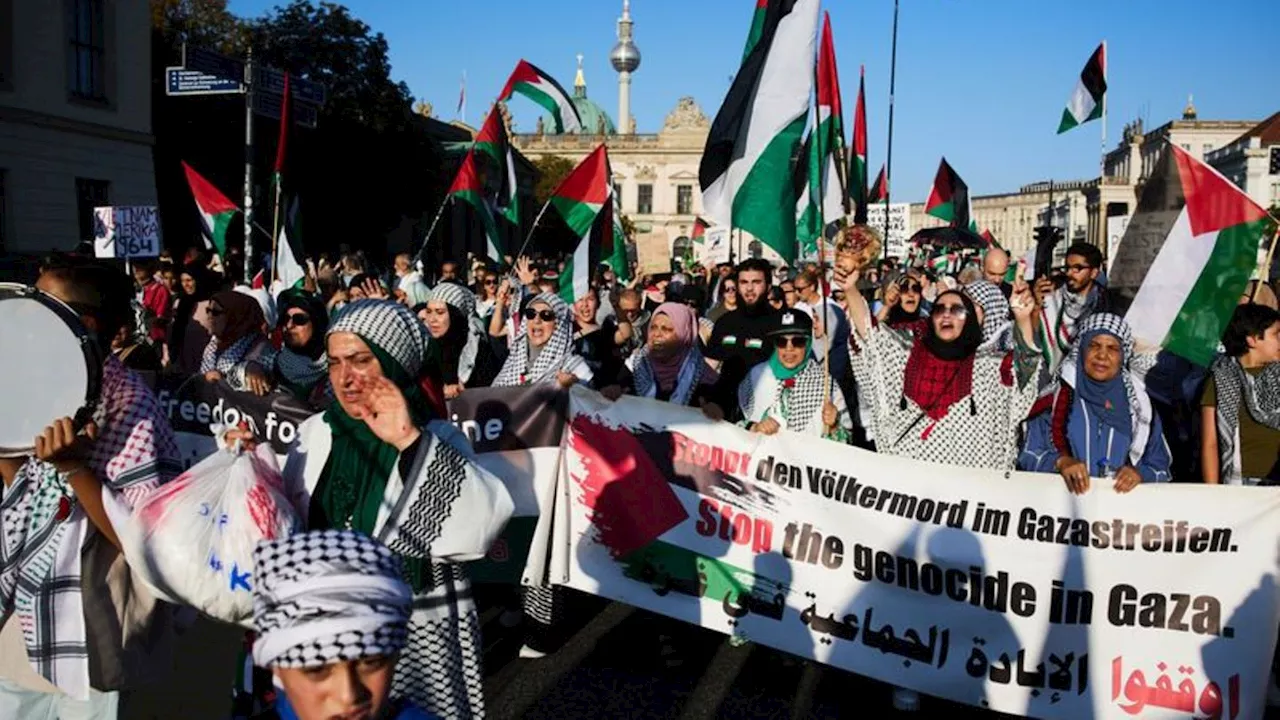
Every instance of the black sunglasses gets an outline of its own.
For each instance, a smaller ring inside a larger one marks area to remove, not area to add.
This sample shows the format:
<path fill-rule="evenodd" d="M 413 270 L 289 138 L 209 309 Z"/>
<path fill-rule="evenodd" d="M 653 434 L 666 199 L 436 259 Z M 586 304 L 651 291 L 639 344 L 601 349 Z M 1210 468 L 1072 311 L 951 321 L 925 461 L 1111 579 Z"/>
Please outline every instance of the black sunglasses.
<path fill-rule="evenodd" d="M 226 312 L 223 308 L 210 305 L 207 308 L 207 313 L 212 316 L 221 316 Z"/>
<path fill-rule="evenodd" d="M 789 346 L 796 349 L 801 349 L 805 347 L 809 339 L 803 336 L 779 336 L 774 338 L 774 346 L 779 349 L 783 349 Z"/>
<path fill-rule="evenodd" d="M 311 323 L 311 319 L 309 315 L 301 313 L 297 314 L 287 315 L 281 319 L 281 326 L 285 327 L 289 326 L 304 327 Z"/>
<path fill-rule="evenodd" d="M 538 318 L 545 322 L 552 322 L 556 321 L 557 317 L 553 311 L 547 310 L 537 310 L 533 308 L 527 308 L 521 313 L 526 320 L 531 320 Z"/>
<path fill-rule="evenodd" d="M 921 284 L 913 282 L 904 282 L 899 282 L 900 290 L 905 291 L 909 291 L 915 293 L 921 293 L 923 288 Z"/>

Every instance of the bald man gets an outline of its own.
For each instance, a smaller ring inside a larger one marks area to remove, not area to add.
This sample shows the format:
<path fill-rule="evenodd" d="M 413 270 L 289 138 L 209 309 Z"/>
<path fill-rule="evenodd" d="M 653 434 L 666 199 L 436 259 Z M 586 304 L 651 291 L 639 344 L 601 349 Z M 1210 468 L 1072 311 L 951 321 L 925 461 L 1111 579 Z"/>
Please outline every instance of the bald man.
<path fill-rule="evenodd" d="M 983 260 L 982 270 L 984 278 L 999 287 L 1007 299 L 1011 296 L 1012 286 L 1004 280 L 1010 263 L 1010 259 L 1008 253 L 1002 249 L 993 246 L 986 253 Z"/>

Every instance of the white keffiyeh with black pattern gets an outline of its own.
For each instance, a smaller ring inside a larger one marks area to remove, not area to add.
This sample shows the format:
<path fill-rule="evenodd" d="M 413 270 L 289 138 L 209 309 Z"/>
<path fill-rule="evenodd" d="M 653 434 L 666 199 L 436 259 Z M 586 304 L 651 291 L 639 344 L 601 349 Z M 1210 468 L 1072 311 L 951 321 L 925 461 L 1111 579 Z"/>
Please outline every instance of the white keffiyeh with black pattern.
<path fill-rule="evenodd" d="M 440 283 L 428 293 L 426 302 L 442 302 L 458 310 L 468 324 L 466 340 L 457 362 L 457 378 L 464 384 L 469 380 L 474 369 L 481 341 L 487 336 L 487 330 L 482 321 L 476 314 L 476 297 L 469 289 L 454 283 Z"/>
<path fill-rule="evenodd" d="M 574 327 L 569 306 L 558 296 L 552 293 L 541 293 L 530 300 L 525 307 L 546 304 L 556 316 L 556 325 L 551 336 L 541 348 L 530 365 L 530 346 L 528 336 L 528 320 L 524 321 L 513 343 L 510 354 L 493 383 L 492 387 L 507 387 L 539 383 L 553 379 L 557 373 L 563 369 L 571 356 Z"/>

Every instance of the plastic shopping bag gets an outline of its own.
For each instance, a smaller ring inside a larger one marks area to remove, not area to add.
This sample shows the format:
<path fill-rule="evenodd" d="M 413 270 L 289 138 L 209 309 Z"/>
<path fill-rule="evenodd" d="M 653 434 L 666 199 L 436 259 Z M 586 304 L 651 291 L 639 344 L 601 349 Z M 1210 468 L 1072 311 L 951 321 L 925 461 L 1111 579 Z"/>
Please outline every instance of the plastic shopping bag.
<path fill-rule="evenodd" d="M 253 453 L 219 450 L 146 497 L 123 523 L 118 521 L 119 506 L 110 514 L 132 570 L 160 597 L 174 603 L 191 606 L 217 619 L 248 626 L 252 616 L 253 549 L 260 540 L 285 537 L 301 529 L 301 519 L 286 497 L 276 458 L 270 446 L 262 443 Z"/>

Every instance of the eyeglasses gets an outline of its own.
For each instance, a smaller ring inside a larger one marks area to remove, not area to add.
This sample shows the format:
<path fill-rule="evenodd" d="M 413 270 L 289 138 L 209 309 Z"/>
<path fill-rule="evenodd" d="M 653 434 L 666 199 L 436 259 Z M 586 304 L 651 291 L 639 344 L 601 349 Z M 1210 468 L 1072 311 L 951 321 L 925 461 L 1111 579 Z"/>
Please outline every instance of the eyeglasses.
<path fill-rule="evenodd" d="M 911 282 L 901 282 L 899 285 L 901 291 L 906 291 L 914 293 L 921 293 L 923 289 L 921 283 Z"/>
<path fill-rule="evenodd" d="M 1092 266 L 1085 264 L 1072 264 L 1064 266 L 1065 270 L 1070 271 L 1077 272 L 1081 272 L 1088 271 L 1094 269 Z"/>
<path fill-rule="evenodd" d="M 788 336 L 780 336 L 774 338 L 774 346 L 778 349 L 786 349 L 788 346 L 795 349 L 802 349 L 808 344 L 808 338 L 801 336 L 792 335 Z"/>
<path fill-rule="evenodd" d="M 794 288 L 796 292 L 803 292 L 808 290 L 812 286 L 808 285 L 804 285 L 796 284 Z"/>
<path fill-rule="evenodd" d="M 954 318 L 961 319 L 967 317 L 968 311 L 966 307 L 962 305 L 935 305 L 931 312 L 932 315 L 941 316 L 945 316 L 949 315 Z"/>
<path fill-rule="evenodd" d="M 283 317 L 280 324 L 284 327 L 292 326 L 299 327 L 305 327 L 311 323 L 311 317 L 303 312 L 296 314 L 290 314 Z"/>
<path fill-rule="evenodd" d="M 495 279 L 491 278 L 483 280 L 483 285 L 488 286 L 493 286 L 497 284 Z"/>
<path fill-rule="evenodd" d="M 723 294 L 736 294 L 737 290 L 735 286 L 726 286 L 723 290 Z"/>
<path fill-rule="evenodd" d="M 557 316 L 552 310 L 537 310 L 533 308 L 527 308 L 521 313 L 526 320 L 532 320 L 536 318 L 548 323 L 556 321 Z"/>
<path fill-rule="evenodd" d="M 226 313 L 224 308 L 213 306 L 207 306 L 207 313 L 211 316 L 220 316 Z"/>

